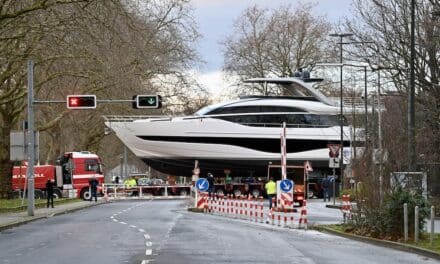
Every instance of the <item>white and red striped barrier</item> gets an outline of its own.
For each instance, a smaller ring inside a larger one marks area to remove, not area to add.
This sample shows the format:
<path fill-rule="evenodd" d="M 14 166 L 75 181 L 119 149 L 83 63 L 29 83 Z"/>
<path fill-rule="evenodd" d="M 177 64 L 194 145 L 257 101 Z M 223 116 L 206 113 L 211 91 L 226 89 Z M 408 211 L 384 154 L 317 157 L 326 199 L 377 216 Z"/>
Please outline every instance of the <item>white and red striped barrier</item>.
<path fill-rule="evenodd" d="M 299 221 L 299 228 L 302 228 L 307 229 L 307 201 L 305 200 L 303 200 L 303 205 L 301 209 Z"/>
<path fill-rule="evenodd" d="M 342 195 L 342 203 L 341 210 L 343 214 L 344 223 L 345 223 L 347 219 L 352 219 L 352 207 L 350 199 L 350 195 Z"/>
<path fill-rule="evenodd" d="M 274 197 L 273 208 L 269 211 L 265 213 L 264 200 L 262 196 L 256 199 L 251 196 L 241 196 L 235 197 L 232 195 L 220 195 L 204 193 L 201 193 L 199 199 L 198 206 L 205 208 L 204 212 L 221 216 L 260 223 L 264 223 L 265 222 L 269 224 L 286 227 L 294 227 L 294 214 L 296 211 L 292 205 L 288 206 L 288 202 L 285 207 L 275 207 L 276 200 Z M 299 220 L 300 226 L 307 225 L 307 212 L 305 200 L 301 212 L 301 216 Z"/>

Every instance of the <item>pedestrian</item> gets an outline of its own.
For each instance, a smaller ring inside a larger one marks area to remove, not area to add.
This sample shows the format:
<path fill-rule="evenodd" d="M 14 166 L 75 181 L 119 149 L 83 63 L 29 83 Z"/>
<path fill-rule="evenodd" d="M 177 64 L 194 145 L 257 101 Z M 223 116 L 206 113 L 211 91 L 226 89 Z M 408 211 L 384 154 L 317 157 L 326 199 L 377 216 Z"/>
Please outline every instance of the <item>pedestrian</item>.
<path fill-rule="evenodd" d="M 276 195 L 276 184 L 273 177 L 270 177 L 270 179 L 265 185 L 266 193 L 269 200 L 269 209 L 273 208 L 272 207 L 272 201 L 273 199 Z"/>
<path fill-rule="evenodd" d="M 116 183 L 114 184 L 119 184 L 119 176 L 116 176 L 114 182 Z"/>
<path fill-rule="evenodd" d="M 208 191 L 208 192 L 210 195 L 215 192 L 214 179 L 214 178 L 213 174 L 209 172 L 207 175 L 207 180 L 209 184 Z"/>
<path fill-rule="evenodd" d="M 48 179 L 46 183 L 46 187 L 47 203 L 47 207 L 48 209 L 50 204 L 53 209 L 54 207 L 53 201 L 54 191 L 54 182 L 53 184 L 52 180 Z"/>
<path fill-rule="evenodd" d="M 323 179 L 322 183 L 323 195 L 323 199 L 325 203 L 327 199 L 330 203 L 330 199 L 329 192 L 331 183 L 330 178 L 330 176 L 327 176 L 327 177 Z"/>
<path fill-rule="evenodd" d="M 91 194 L 90 201 L 94 200 L 93 199 L 93 197 L 95 198 L 95 202 L 97 202 L 97 188 L 99 184 L 99 183 L 94 175 L 92 179 L 90 179 L 89 183 Z"/>

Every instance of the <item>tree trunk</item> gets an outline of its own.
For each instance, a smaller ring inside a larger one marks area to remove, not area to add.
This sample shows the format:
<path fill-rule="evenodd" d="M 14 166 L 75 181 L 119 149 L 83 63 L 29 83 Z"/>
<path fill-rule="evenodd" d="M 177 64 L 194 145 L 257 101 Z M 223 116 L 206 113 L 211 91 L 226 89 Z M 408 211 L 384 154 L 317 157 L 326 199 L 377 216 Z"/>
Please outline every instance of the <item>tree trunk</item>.
<path fill-rule="evenodd" d="M 4 121 L 3 126 L 0 130 L 0 198 L 7 198 L 8 194 L 11 189 L 12 177 L 12 169 L 13 165 L 10 159 L 10 133 L 12 128 L 12 124 L 11 120 L 5 120 L 8 119 L 4 117 L 5 123 Z"/>

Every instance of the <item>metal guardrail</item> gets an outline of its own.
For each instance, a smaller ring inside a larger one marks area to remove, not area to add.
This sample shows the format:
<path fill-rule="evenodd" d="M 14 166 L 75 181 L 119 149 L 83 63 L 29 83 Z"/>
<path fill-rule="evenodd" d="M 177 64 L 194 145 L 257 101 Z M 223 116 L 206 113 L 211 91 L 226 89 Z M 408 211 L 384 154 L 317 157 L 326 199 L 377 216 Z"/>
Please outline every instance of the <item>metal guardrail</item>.
<path fill-rule="evenodd" d="M 161 185 L 147 186 L 149 185 L 141 186 L 127 186 L 123 184 L 103 184 L 102 188 L 104 196 L 109 199 L 117 199 L 140 198 L 146 198 L 154 196 L 165 197 L 173 196 L 176 197 L 189 197 L 191 190 L 192 186 L 183 184 L 179 185 Z"/>

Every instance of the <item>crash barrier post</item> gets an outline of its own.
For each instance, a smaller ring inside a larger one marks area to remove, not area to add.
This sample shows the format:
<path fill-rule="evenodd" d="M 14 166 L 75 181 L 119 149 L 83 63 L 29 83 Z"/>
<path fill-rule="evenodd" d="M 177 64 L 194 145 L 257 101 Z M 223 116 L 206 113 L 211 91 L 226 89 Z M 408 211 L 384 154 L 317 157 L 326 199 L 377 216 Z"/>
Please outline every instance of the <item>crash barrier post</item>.
<path fill-rule="evenodd" d="M 346 221 L 352 219 L 352 213 L 351 215 L 352 207 L 350 200 L 350 195 L 342 195 L 342 203 L 341 210 L 343 214 L 344 223 L 348 222 Z"/>
<path fill-rule="evenodd" d="M 308 230 L 307 229 L 307 201 L 305 200 L 303 200 L 303 205 L 301 209 L 299 221 L 299 228 L 302 228 L 304 223 L 304 229 Z"/>
<path fill-rule="evenodd" d="M 407 203 L 404 203 L 404 241 L 407 242 L 408 240 L 408 207 Z"/>
<path fill-rule="evenodd" d="M 417 243 L 419 242 L 419 211 L 419 207 L 417 206 L 415 206 L 414 217 L 414 242 Z"/>
<path fill-rule="evenodd" d="M 430 243 L 432 247 L 434 244 L 434 238 L 435 234 L 434 232 L 435 230 L 434 225 L 435 211 L 435 207 L 433 206 L 431 206 L 430 215 L 430 224 L 431 222 L 430 228 L 431 226 L 430 231 Z"/>

